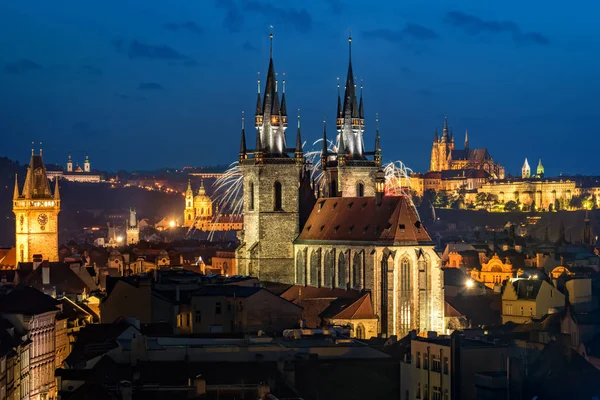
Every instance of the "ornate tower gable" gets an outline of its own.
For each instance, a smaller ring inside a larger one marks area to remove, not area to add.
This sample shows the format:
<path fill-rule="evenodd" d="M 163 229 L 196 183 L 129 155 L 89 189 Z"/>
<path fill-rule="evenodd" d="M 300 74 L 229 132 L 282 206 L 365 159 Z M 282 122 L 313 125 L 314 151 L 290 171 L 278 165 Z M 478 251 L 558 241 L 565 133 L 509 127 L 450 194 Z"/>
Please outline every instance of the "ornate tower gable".
<path fill-rule="evenodd" d="M 526 158 L 522 168 L 522 178 L 525 179 L 530 178 L 531 174 L 531 169 L 528 162 L 527 158 Z"/>
<path fill-rule="evenodd" d="M 51 261 L 58 261 L 58 215 L 60 211 L 60 198 L 58 178 L 55 182 L 54 194 L 52 194 L 41 152 L 36 155 L 32 149 L 32 154 L 28 168 L 23 190 L 19 190 L 17 177 L 15 180 L 15 186 L 13 198 L 13 209 L 16 219 L 16 242 L 17 262 L 31 262 L 34 255 L 42 255 L 43 259 Z"/>

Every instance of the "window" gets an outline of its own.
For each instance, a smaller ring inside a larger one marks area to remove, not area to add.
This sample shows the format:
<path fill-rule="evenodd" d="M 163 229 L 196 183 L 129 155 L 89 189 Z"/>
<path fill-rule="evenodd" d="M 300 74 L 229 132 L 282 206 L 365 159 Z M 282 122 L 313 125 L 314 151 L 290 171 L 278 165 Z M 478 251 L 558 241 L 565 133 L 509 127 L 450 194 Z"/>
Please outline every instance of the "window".
<path fill-rule="evenodd" d="M 255 198 L 254 189 L 254 184 L 252 181 L 249 185 L 249 195 L 250 193 L 249 205 L 248 207 L 250 211 L 254 210 L 254 196 Z"/>
<path fill-rule="evenodd" d="M 356 329 L 356 338 L 359 339 L 365 339 L 365 329 L 363 325 L 359 323 Z"/>
<path fill-rule="evenodd" d="M 364 197 L 364 185 L 363 183 L 359 183 L 358 182 L 356 191 L 357 193 L 357 197 Z"/>
<path fill-rule="evenodd" d="M 221 302 L 216 302 L 215 307 L 215 313 L 216 315 L 220 315 L 222 310 L 222 307 Z"/>
<path fill-rule="evenodd" d="M 421 354 L 422 353 L 418 352 L 416 354 L 416 368 L 421 368 Z"/>
<path fill-rule="evenodd" d="M 191 220 L 191 214 L 188 214 L 188 220 Z"/>
<path fill-rule="evenodd" d="M 183 315 L 179 314 L 177 316 L 177 325 L 178 327 L 182 326 L 182 316 Z"/>
<path fill-rule="evenodd" d="M 417 388 L 416 398 L 419 399 L 421 398 L 421 385 L 422 384 L 418 383 Z"/>
<path fill-rule="evenodd" d="M 195 313 L 195 322 L 197 323 L 201 323 L 201 312 L 200 310 L 196 310 Z"/>
<path fill-rule="evenodd" d="M 432 356 L 432 368 L 431 370 L 435 372 L 441 372 L 441 364 L 440 360 L 436 355 Z"/>
<path fill-rule="evenodd" d="M 520 314 L 521 316 L 524 315 L 524 308 L 522 305 L 520 308 Z"/>
<path fill-rule="evenodd" d="M 442 394 L 439 388 L 440 387 L 433 387 L 432 396 L 432 400 L 442 400 Z"/>
<path fill-rule="evenodd" d="M 423 357 L 423 369 L 427 370 L 428 368 L 429 370 L 429 358 L 428 354 L 424 354 Z"/>
<path fill-rule="evenodd" d="M 513 305 L 511 304 L 507 304 L 505 308 L 506 315 L 512 315 L 513 313 Z"/>
<path fill-rule="evenodd" d="M 448 375 L 449 373 L 449 361 L 448 357 L 444 357 L 444 374 Z"/>
<path fill-rule="evenodd" d="M 187 313 L 186 316 L 186 325 L 187 327 L 191 326 L 191 313 Z"/>
<path fill-rule="evenodd" d="M 282 211 L 282 187 L 280 182 L 275 182 L 274 187 L 274 210 L 277 211 Z"/>
<path fill-rule="evenodd" d="M 428 400 L 428 385 L 425 385 L 424 393 L 423 394 L 423 398 L 424 400 Z"/>
<path fill-rule="evenodd" d="M 533 310 L 533 308 L 531 307 L 529 308 L 530 314 L 530 316 L 533 316 L 534 315 Z"/>

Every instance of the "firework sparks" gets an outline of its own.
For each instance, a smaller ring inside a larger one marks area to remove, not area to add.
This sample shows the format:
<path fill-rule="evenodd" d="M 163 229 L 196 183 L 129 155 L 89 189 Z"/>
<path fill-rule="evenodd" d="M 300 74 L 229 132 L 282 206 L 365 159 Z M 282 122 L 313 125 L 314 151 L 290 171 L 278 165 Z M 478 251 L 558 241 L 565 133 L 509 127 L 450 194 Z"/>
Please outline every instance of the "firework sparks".
<path fill-rule="evenodd" d="M 385 185 L 386 193 L 390 195 L 402 195 L 411 196 L 410 183 L 410 175 L 412 174 L 412 170 L 405 165 L 402 161 L 393 161 L 395 162 L 390 162 L 383 167 L 385 178 Z"/>

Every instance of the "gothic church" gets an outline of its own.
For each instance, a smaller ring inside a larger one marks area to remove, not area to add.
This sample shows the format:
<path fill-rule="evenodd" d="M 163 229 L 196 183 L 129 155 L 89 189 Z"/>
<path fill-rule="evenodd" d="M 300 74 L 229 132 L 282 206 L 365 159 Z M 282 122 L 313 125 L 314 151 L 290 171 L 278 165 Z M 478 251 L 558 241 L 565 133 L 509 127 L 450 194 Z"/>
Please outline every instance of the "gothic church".
<path fill-rule="evenodd" d="M 402 196 L 386 196 L 384 173 L 382 169 L 379 130 L 375 133 L 375 149 L 371 152 L 365 151 L 363 136 L 365 125 L 362 89 L 358 98 L 353 73 L 350 38 L 348 70 L 343 99 L 338 87 L 336 125 L 339 145 L 332 150 L 327 145 L 327 129 L 324 129 L 320 164 L 323 177 L 317 182 L 310 181 L 307 163 L 303 153 L 299 121 L 294 148 L 286 147 L 286 132 L 288 123 L 285 82 L 280 93 L 274 67 L 271 35 L 270 61 L 264 92 L 260 93 L 260 81 L 255 116 L 256 144 L 254 149 L 247 148 L 245 131 L 242 127 L 239 161 L 243 175 L 244 225 L 236 255 L 239 271 L 266 281 L 333 289 L 353 289 L 370 293 L 378 332 L 384 335 L 404 335 L 414 329 L 422 332 L 431 330 L 440 331 L 444 329 L 444 290 L 440 259 L 410 199 Z"/>

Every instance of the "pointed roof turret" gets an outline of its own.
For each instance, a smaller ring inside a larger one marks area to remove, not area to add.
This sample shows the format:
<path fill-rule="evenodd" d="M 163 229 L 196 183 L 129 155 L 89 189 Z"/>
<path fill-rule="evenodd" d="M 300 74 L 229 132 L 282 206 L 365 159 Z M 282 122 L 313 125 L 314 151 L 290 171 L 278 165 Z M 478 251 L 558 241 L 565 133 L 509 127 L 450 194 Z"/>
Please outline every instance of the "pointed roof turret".
<path fill-rule="evenodd" d="M 35 154 L 32 149 L 32 154 L 28 168 L 23 190 L 23 196 L 27 199 L 51 199 L 52 197 L 45 166 L 43 162 L 41 154 Z"/>
<path fill-rule="evenodd" d="M 336 118 L 341 118 L 343 117 L 342 112 L 342 106 L 340 90 L 339 78 L 336 79 L 338 79 L 337 90 L 338 94 L 337 105 L 337 111 Z"/>
<path fill-rule="evenodd" d="M 201 182 L 200 187 L 198 193 L 200 195 L 205 195 L 206 193 L 204 185 L 204 179 L 201 179 Z"/>
<path fill-rule="evenodd" d="M 545 173 L 545 171 L 544 166 L 543 166 L 541 157 L 540 156 L 536 172 L 538 176 L 543 177 Z"/>
<path fill-rule="evenodd" d="M 280 106 L 278 88 L 278 82 L 276 78 L 275 80 L 275 89 L 273 94 L 272 103 L 271 115 L 275 115 L 276 116 L 280 115 L 280 110 L 281 110 Z"/>
<path fill-rule="evenodd" d="M 14 200 L 18 199 L 20 195 L 19 193 L 18 178 L 18 174 L 15 174 L 15 183 L 14 187 L 13 198 Z"/>
<path fill-rule="evenodd" d="M 59 180 L 58 176 L 55 176 L 55 181 L 54 198 L 56 200 L 60 200 L 59 184 Z"/>
<path fill-rule="evenodd" d="M 245 128 L 245 122 L 244 113 L 242 110 L 241 127 L 241 134 L 240 151 L 239 155 L 240 161 L 246 158 L 246 153 L 247 149 L 246 145 Z"/>
<path fill-rule="evenodd" d="M 340 139 L 339 139 L 338 158 L 340 164 L 345 158 L 346 152 L 344 142 L 344 137 L 343 132 L 339 134 Z"/>
<path fill-rule="evenodd" d="M 301 158 L 302 156 L 302 142 L 301 137 L 300 118 L 300 111 L 298 108 L 298 118 L 297 129 L 296 144 L 295 153 L 297 158 L 299 154 Z"/>
<path fill-rule="evenodd" d="M 445 116 L 444 119 L 444 123 L 442 139 L 448 139 L 448 131 L 447 116 Z"/>
<path fill-rule="evenodd" d="M 270 58 L 266 81 L 265 91 L 263 99 L 263 104 L 262 109 L 265 113 L 272 111 L 276 95 L 276 76 L 274 67 L 273 56 L 273 35 L 271 32 L 270 36 Z"/>
<path fill-rule="evenodd" d="M 380 140 L 379 127 L 379 123 L 378 112 L 376 115 L 376 134 L 375 143 L 374 156 L 377 166 L 381 166 L 381 153 Z"/>
<path fill-rule="evenodd" d="M 282 116 L 287 116 L 287 110 L 285 94 L 285 86 L 286 84 L 285 77 L 282 81 L 282 94 L 280 111 Z"/>
<path fill-rule="evenodd" d="M 348 39 L 349 47 L 349 60 L 347 76 L 345 89 L 345 93 L 343 107 L 343 113 L 344 117 L 354 117 L 359 111 L 354 109 L 356 105 L 356 87 L 354 83 L 354 77 L 352 65 L 352 38 L 350 34 Z M 358 115 L 355 116 L 358 118 Z"/>
<path fill-rule="evenodd" d="M 257 86 L 257 98 L 255 115 L 262 115 L 263 112 L 261 98 L 260 83 L 260 72 L 258 73 Z"/>
<path fill-rule="evenodd" d="M 469 146 L 468 130 L 465 131 L 465 135 L 464 146 L 465 150 L 468 150 Z"/>
<path fill-rule="evenodd" d="M 187 192 L 192 192 L 191 181 L 192 180 L 188 179 L 188 185 L 186 191 Z"/>
<path fill-rule="evenodd" d="M 364 119 L 364 115 L 363 100 L 362 91 L 363 93 L 363 86 L 361 82 L 360 90 L 360 94 L 359 111 L 359 118 Z"/>

